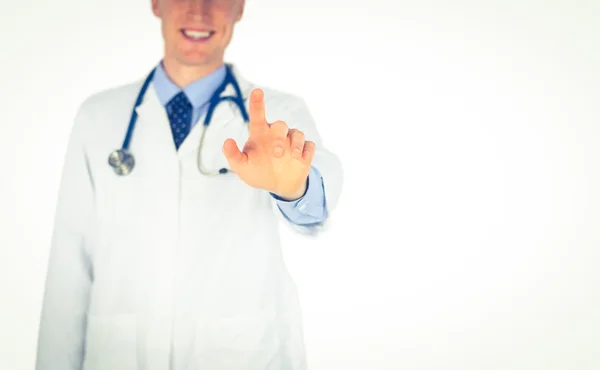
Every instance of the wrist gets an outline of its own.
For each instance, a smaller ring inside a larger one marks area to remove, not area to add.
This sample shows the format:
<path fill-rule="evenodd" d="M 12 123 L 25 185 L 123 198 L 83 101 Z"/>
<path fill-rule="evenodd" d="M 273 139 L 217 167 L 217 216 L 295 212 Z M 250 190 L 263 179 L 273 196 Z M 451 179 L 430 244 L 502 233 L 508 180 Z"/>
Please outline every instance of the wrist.
<path fill-rule="evenodd" d="M 296 191 L 288 192 L 273 192 L 271 193 L 285 201 L 294 201 L 299 199 L 304 196 L 308 189 L 308 177 L 307 175 L 306 181 L 302 182 L 302 184 Z"/>

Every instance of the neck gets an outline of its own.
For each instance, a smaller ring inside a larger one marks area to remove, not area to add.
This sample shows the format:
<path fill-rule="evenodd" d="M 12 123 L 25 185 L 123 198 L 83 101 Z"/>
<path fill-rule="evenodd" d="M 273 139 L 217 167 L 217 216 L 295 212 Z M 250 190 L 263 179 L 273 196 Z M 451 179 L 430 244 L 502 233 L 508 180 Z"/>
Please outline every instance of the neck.
<path fill-rule="evenodd" d="M 199 79 L 209 75 L 217 70 L 224 64 L 224 60 L 220 60 L 215 63 L 211 63 L 203 65 L 184 65 L 171 58 L 165 57 L 163 60 L 163 67 L 168 76 L 178 87 L 182 88 Z"/>

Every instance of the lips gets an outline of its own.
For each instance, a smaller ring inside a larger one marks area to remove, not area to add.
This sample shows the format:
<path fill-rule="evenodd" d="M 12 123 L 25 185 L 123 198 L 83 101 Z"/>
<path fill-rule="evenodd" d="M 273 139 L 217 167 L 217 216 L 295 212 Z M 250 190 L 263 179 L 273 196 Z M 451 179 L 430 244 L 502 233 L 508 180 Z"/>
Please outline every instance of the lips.
<path fill-rule="evenodd" d="M 197 42 L 201 42 L 206 41 L 212 37 L 215 32 L 211 30 L 183 28 L 180 31 L 185 38 L 191 41 Z"/>

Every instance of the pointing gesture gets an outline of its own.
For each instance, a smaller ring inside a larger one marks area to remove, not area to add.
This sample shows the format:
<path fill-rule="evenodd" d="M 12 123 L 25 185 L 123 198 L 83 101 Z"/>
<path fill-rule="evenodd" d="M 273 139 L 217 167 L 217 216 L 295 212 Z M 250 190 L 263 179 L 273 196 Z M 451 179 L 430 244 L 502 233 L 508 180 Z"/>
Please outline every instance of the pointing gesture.
<path fill-rule="evenodd" d="M 250 121 L 249 125 L 250 135 L 241 152 L 232 138 L 225 140 L 223 147 L 224 154 L 231 168 L 239 177 L 242 181 L 255 188 L 264 189 L 286 199 L 296 199 L 302 196 L 306 188 L 306 182 L 315 150 L 315 144 L 310 141 L 305 141 L 304 133 L 295 129 L 289 129 L 287 124 L 281 120 L 269 124 L 266 119 L 263 90 L 256 89 L 250 94 L 249 115 Z"/>

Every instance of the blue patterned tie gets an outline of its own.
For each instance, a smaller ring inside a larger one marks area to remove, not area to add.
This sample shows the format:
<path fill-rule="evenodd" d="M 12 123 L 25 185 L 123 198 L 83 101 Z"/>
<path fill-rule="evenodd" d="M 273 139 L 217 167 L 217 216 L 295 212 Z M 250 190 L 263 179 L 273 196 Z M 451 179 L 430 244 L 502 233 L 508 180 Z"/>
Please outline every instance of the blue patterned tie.
<path fill-rule="evenodd" d="M 182 91 L 170 100 L 166 107 L 169 119 L 174 141 L 176 148 L 178 149 L 190 131 L 192 115 L 192 106 L 188 99 L 183 91 Z"/>

